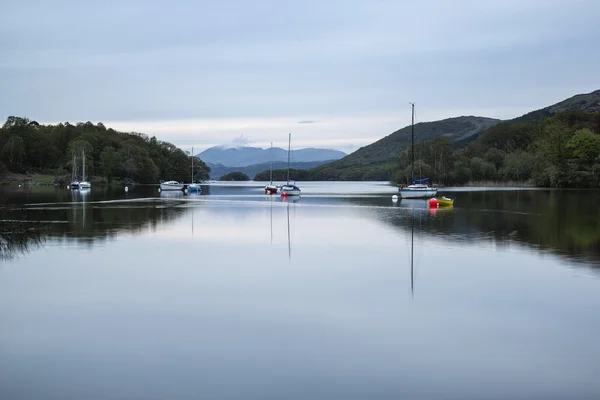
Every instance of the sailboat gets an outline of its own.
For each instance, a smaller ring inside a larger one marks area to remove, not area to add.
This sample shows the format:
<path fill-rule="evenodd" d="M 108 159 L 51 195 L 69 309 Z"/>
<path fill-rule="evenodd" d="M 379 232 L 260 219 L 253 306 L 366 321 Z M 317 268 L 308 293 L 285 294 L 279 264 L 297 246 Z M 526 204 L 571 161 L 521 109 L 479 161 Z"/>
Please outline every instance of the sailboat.
<path fill-rule="evenodd" d="M 270 159 L 271 157 L 270 176 L 270 184 L 265 186 L 265 194 L 276 194 L 278 190 L 278 188 L 273 182 L 273 158 L 272 153 L 273 145 L 271 141 Z"/>
<path fill-rule="evenodd" d="M 429 178 L 417 179 L 414 178 L 414 161 L 415 157 L 414 144 L 414 103 L 411 103 L 412 107 L 412 114 L 411 137 L 412 150 L 411 171 L 412 184 L 408 186 L 402 186 L 399 188 L 400 198 L 433 198 L 437 193 L 437 188 L 431 187 L 423 182 L 428 182 Z"/>
<path fill-rule="evenodd" d="M 192 150 L 191 165 L 192 163 L 191 170 L 191 182 L 188 186 L 187 188 L 189 192 L 201 192 L 202 190 L 200 184 L 195 182 L 194 177 L 194 162 L 193 164 L 194 158 L 194 153 L 193 148 L 192 146 Z"/>
<path fill-rule="evenodd" d="M 75 154 L 73 155 L 72 166 L 72 178 L 69 187 L 74 190 L 79 189 L 79 182 L 77 179 L 77 159 Z"/>
<path fill-rule="evenodd" d="M 288 159 L 287 183 L 281 187 L 281 195 L 284 196 L 293 196 L 300 195 L 301 191 L 296 185 L 290 184 L 290 164 L 291 142 L 291 133 L 289 133 L 288 157 Z"/>
<path fill-rule="evenodd" d="M 85 155 L 85 151 L 83 148 L 82 153 L 82 159 L 83 157 L 82 166 L 82 180 L 83 181 L 79 182 L 79 187 L 82 189 L 87 189 L 91 188 L 91 183 L 87 181 L 86 182 L 85 170 L 86 166 Z"/>

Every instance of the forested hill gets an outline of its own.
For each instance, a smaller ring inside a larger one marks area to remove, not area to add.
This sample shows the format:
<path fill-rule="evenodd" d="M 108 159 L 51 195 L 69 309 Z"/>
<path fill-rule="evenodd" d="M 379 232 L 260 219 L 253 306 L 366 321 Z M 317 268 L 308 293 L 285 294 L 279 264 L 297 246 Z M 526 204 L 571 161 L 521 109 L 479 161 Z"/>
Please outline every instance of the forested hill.
<path fill-rule="evenodd" d="M 411 127 L 409 126 L 397 131 L 368 146 L 362 148 L 339 160 L 311 169 L 309 175 L 316 180 L 394 180 L 398 169 L 398 156 L 409 147 Z M 471 116 L 454 118 L 438 121 L 415 124 L 415 142 L 430 142 L 438 138 L 444 138 L 455 147 L 463 147 L 469 143 L 474 141 L 485 132 L 489 131 L 493 133 L 495 128 L 500 125 L 500 120 L 488 118 Z M 502 124 L 513 125 L 525 122 L 537 121 L 568 111 L 579 111 L 591 113 L 600 112 L 600 89 L 589 93 L 576 95 L 555 104 L 526 114 L 511 120 L 502 122 Z"/>
<path fill-rule="evenodd" d="M 393 171 L 396 167 L 398 156 L 411 143 L 411 125 L 395 132 L 336 161 L 315 168 L 309 171 L 320 179 L 327 180 L 331 179 L 340 180 L 388 180 L 392 178 Z M 497 124 L 500 120 L 491 118 L 471 116 L 464 116 L 437 121 L 417 123 L 414 128 L 415 134 L 415 142 L 422 142 L 444 136 L 454 141 L 466 141 L 471 138 L 475 138 L 489 128 Z"/>
<path fill-rule="evenodd" d="M 59 177 L 71 176 L 73 154 L 79 157 L 78 164 L 81 163 L 81 152 L 85 150 L 87 175 L 102 177 L 109 181 L 116 178 L 142 183 L 156 183 L 159 179 L 190 182 L 191 178 L 191 157 L 173 144 L 161 141 L 141 133 L 126 133 L 107 128 L 101 123 L 95 124 L 90 122 L 73 124 L 42 125 L 30 119 L 10 116 L 0 130 L 0 175 L 7 171 L 18 173 L 42 173 Z M 194 159 L 194 180 L 207 179 L 210 169 L 199 158 Z"/>

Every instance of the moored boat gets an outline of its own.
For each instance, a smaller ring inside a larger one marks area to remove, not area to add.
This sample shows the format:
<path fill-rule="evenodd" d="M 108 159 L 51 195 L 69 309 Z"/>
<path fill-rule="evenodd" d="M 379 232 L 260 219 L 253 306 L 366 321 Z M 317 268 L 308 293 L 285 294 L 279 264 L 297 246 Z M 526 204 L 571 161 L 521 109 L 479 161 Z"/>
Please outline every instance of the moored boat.
<path fill-rule="evenodd" d="M 199 183 L 196 183 L 194 177 L 194 162 L 193 164 L 194 158 L 194 153 L 193 148 L 192 146 L 191 163 L 191 183 L 187 187 L 188 192 L 193 193 L 197 193 L 202 192 L 202 189 Z"/>
<path fill-rule="evenodd" d="M 271 155 L 270 178 L 270 184 L 266 185 L 265 188 L 265 194 L 276 194 L 278 190 L 278 188 L 273 182 L 273 178 L 272 173 L 273 171 L 272 154 Z M 272 153 L 272 151 L 273 145 L 271 141 L 271 148 L 270 152 Z"/>
<path fill-rule="evenodd" d="M 291 142 L 291 133 L 289 134 L 288 157 L 288 165 L 287 180 L 286 184 L 281 186 L 281 196 L 300 196 L 301 192 L 300 188 L 295 185 L 290 183 L 290 164 Z"/>
<path fill-rule="evenodd" d="M 454 199 L 451 199 L 444 196 L 440 197 L 442 198 L 436 198 L 439 207 L 443 207 L 452 206 L 454 202 Z"/>
<path fill-rule="evenodd" d="M 79 187 L 82 189 L 90 189 L 91 187 L 91 183 L 86 180 L 86 176 L 85 170 L 86 166 L 85 155 L 85 151 L 83 148 L 82 153 L 82 159 L 83 157 L 82 164 L 82 180 L 83 181 L 79 182 Z"/>
<path fill-rule="evenodd" d="M 399 191 L 400 197 L 405 199 L 412 198 L 433 198 L 437 193 L 438 189 L 425 184 L 430 178 L 416 179 L 414 177 L 414 160 L 415 156 L 414 143 L 414 103 L 412 103 L 411 143 L 412 144 L 411 159 L 411 174 L 412 184 L 407 186 L 400 186 Z"/>
<path fill-rule="evenodd" d="M 163 191 L 168 191 L 183 190 L 184 186 L 184 184 L 177 181 L 166 181 L 161 183 L 160 184 L 160 190 Z"/>

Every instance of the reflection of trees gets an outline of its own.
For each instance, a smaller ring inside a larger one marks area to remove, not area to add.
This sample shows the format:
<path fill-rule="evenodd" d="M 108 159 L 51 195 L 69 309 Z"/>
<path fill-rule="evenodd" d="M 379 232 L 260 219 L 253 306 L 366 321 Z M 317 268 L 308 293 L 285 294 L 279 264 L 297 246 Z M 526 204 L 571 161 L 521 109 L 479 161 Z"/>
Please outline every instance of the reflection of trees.
<path fill-rule="evenodd" d="M 177 206 L 179 202 L 170 201 L 166 204 L 160 201 L 146 202 L 135 202 L 99 204 L 81 203 L 61 204 L 50 206 L 32 206 L 19 212 L 11 212 L 10 216 L 4 217 L 0 214 L 0 220 L 10 220 L 0 224 L 0 258 L 11 258 L 15 253 L 27 251 L 32 246 L 39 245 L 46 240 L 67 239 L 91 246 L 96 242 L 111 239 L 122 233 L 137 234 L 150 230 L 155 231 L 158 225 L 169 223 L 184 215 L 189 209 Z M 28 221 L 43 221 L 35 224 Z"/>
<path fill-rule="evenodd" d="M 0 260 L 5 260 L 13 258 L 16 254 L 26 252 L 32 247 L 38 246 L 43 242 L 47 227 L 46 223 L 39 222 L 39 214 L 31 210 L 9 210 L 2 208 L 0 210 Z"/>
<path fill-rule="evenodd" d="M 580 261 L 584 260 L 600 266 L 600 208 L 596 207 L 600 199 L 600 192 L 586 191 L 532 190 L 516 191 L 480 191 L 451 193 L 456 205 L 453 209 L 439 209 L 431 212 L 423 211 L 429 215 L 422 228 L 424 234 L 436 235 L 448 240 L 464 242 L 492 242 L 497 246 L 507 246 L 514 242 L 540 250 L 547 250 Z M 374 214 L 380 219 L 391 225 L 410 231 L 410 212 L 402 212 L 392 213 L 387 210 L 373 210 Z M 347 198 L 347 201 L 368 205 L 389 205 L 389 199 L 366 198 L 358 199 Z M 426 202 L 423 200 L 421 208 L 426 209 Z M 403 206 L 401 200 L 399 206 Z"/>

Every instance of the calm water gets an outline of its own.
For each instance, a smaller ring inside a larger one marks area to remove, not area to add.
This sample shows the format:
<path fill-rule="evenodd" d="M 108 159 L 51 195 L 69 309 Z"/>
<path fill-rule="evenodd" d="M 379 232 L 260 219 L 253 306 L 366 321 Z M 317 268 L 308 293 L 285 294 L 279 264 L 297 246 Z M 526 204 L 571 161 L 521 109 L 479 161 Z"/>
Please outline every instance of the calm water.
<path fill-rule="evenodd" d="M 202 195 L 158 194 L 155 188 L 137 187 L 132 190 L 93 188 L 88 195 L 55 188 L 0 188 L 0 204 L 11 209 L 8 218 L 28 217 L 52 222 L 40 240 L 21 241 L 2 253 L 0 264 L 0 399 L 579 399 L 600 399 L 600 221 L 600 192 L 532 190 L 461 190 L 442 192 L 457 200 L 454 208 L 429 211 L 424 200 L 392 202 L 393 188 L 381 183 L 301 183 L 304 195 L 297 202 L 263 195 L 261 184 L 209 185 Z"/>

